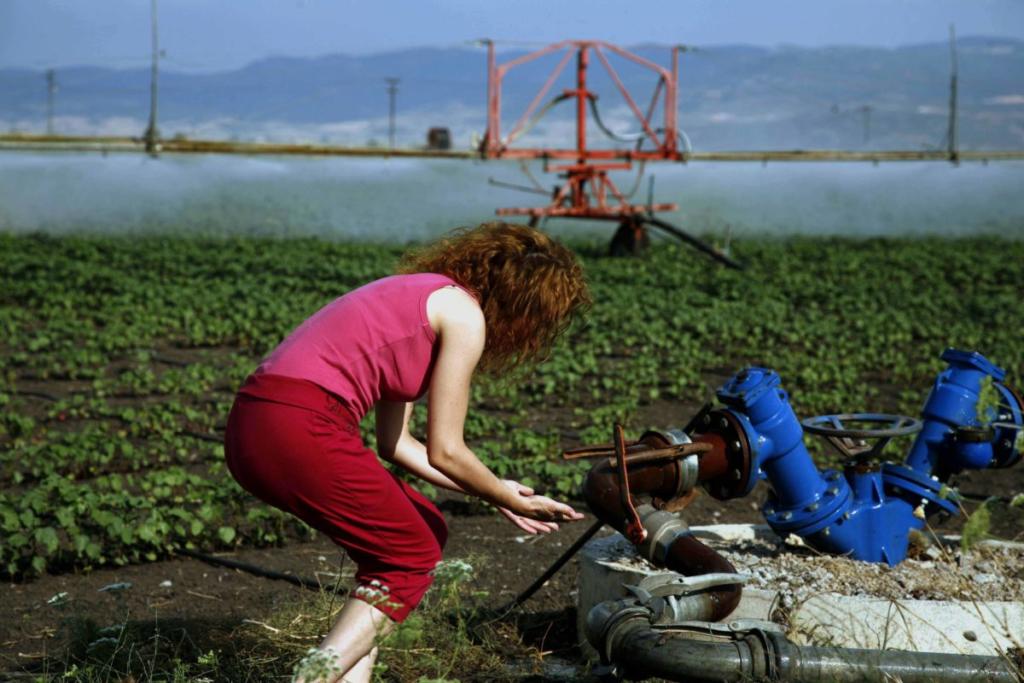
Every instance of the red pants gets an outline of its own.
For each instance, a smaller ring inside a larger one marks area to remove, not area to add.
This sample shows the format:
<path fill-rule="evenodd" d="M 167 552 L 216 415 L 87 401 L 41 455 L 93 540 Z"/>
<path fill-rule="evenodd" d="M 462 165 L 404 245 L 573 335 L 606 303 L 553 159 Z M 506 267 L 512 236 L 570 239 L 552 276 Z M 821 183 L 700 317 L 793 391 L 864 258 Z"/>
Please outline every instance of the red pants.
<path fill-rule="evenodd" d="M 240 390 L 228 419 L 225 447 L 228 468 L 241 486 L 262 500 L 303 520 L 345 549 L 358 566 L 354 596 L 370 603 L 400 623 L 417 604 L 433 580 L 432 574 L 447 538 L 447 530 L 442 514 L 424 496 L 386 470 L 361 439 L 357 423 L 337 397 L 309 381 L 263 374 L 251 376 Z"/>

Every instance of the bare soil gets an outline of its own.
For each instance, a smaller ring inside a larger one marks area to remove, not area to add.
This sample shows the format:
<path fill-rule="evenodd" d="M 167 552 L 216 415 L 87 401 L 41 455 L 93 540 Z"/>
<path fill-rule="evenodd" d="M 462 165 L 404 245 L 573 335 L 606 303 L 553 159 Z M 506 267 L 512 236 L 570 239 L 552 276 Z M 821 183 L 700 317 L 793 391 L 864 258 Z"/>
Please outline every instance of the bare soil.
<path fill-rule="evenodd" d="M 82 631 L 130 621 L 150 622 L 175 632 L 199 651 L 231 642 L 257 626 L 245 620 L 261 622 L 303 594 L 303 588 L 184 557 L 148 564 L 101 569 L 79 574 L 47 575 L 31 581 L 0 586 L 6 619 L 0 620 L 0 680 L 24 673 L 50 670 L 65 659 L 67 645 Z M 567 525 L 552 535 L 529 538 L 503 519 L 453 494 L 438 501 L 452 530 L 445 556 L 467 559 L 479 569 L 472 588 L 488 592 L 483 604 L 496 608 L 509 602 L 573 543 L 593 523 L 593 518 Z M 575 594 L 576 566 L 575 559 L 552 579 L 515 615 L 510 616 L 524 641 L 551 659 L 574 661 L 579 657 L 575 644 Z M 240 550 L 225 556 L 269 569 L 317 579 L 330 588 L 339 578 L 345 586 L 355 569 L 327 539 L 323 539 L 276 548 Z M 721 503 L 703 494 L 684 512 L 690 524 L 763 522 L 757 510 L 764 496 L 763 486 L 747 498 Z M 1024 466 L 1010 470 L 975 472 L 962 479 L 962 489 L 1000 497 L 1024 490 Z M 1009 514 L 994 520 L 994 535 L 1011 540 L 1024 540 L 1022 519 Z M 825 561 L 856 565 L 844 568 L 852 580 L 877 573 L 875 568 L 826 557 Z M 963 522 L 957 518 L 940 528 L 953 534 Z M 975 562 L 970 571 L 988 574 Z M 100 590 L 116 584 L 131 584 L 112 590 Z"/>

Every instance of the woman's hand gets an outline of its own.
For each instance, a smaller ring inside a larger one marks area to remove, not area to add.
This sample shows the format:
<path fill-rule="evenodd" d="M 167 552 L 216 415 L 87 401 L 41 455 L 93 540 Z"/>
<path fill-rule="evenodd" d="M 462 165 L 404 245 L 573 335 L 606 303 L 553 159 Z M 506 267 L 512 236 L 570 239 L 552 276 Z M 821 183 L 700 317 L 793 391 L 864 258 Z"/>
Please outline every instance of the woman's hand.
<path fill-rule="evenodd" d="M 518 514 L 505 507 L 497 506 L 498 511 L 510 521 L 518 527 L 529 534 L 535 534 L 548 533 L 558 529 L 558 525 L 553 522 L 544 522 L 531 519 Z M 534 494 L 532 489 L 513 480 L 502 480 L 502 483 L 520 496 L 528 497 Z"/>
<path fill-rule="evenodd" d="M 501 482 L 520 496 L 514 509 L 499 507 L 499 511 L 517 526 L 530 534 L 547 533 L 558 529 L 557 521 L 574 521 L 583 519 L 584 515 L 575 511 L 568 505 L 555 501 L 545 496 L 535 495 L 534 490 L 513 480 L 505 480 Z"/>

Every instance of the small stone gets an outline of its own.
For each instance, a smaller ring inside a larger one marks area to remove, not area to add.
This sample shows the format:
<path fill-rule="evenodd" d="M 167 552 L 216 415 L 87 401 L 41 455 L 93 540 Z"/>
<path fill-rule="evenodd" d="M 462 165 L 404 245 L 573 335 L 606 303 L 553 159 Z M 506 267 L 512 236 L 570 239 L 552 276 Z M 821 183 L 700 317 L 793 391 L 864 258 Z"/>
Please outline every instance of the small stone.
<path fill-rule="evenodd" d="M 174 585 L 173 584 L 171 580 L 164 580 L 158 585 L 162 588 L 170 588 Z"/>
<path fill-rule="evenodd" d="M 118 592 L 127 590 L 132 588 L 132 583 L 128 582 L 119 582 L 115 583 L 109 584 L 97 590 L 97 592 Z"/>
<path fill-rule="evenodd" d="M 978 638 L 975 632 L 971 630 L 963 631 L 963 637 L 967 640 L 971 642 L 976 642 Z"/>
<path fill-rule="evenodd" d="M 66 592 L 59 592 L 47 600 L 47 604 L 54 606 L 64 605 L 69 599 L 69 594 Z"/>

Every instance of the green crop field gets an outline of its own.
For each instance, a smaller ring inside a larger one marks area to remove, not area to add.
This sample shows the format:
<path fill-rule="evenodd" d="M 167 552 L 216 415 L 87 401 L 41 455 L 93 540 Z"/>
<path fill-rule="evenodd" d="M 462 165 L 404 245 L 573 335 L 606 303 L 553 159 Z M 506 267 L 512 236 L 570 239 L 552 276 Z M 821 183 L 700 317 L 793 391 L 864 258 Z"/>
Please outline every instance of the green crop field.
<path fill-rule="evenodd" d="M 402 248 L 310 240 L 211 239 L 162 237 L 66 238 L 0 236 L 0 574 L 8 578 L 164 558 L 178 547 L 210 549 L 276 544 L 310 533 L 266 506 L 254 504 L 225 471 L 219 442 L 234 390 L 265 353 L 314 310 L 353 287 L 391 272 Z M 799 416 L 864 409 L 917 414 L 946 345 L 980 350 L 1018 381 L 1024 369 L 1024 243 L 994 240 L 887 240 L 793 239 L 743 242 L 735 254 L 750 266 L 742 272 L 723 269 L 676 245 L 659 246 L 641 259 L 608 259 L 599 245 L 577 244 L 597 302 L 585 321 L 573 328 L 547 363 L 513 377 L 477 382 L 467 432 L 470 443 L 492 468 L 569 497 L 575 494 L 585 466 L 560 461 L 561 448 L 609 439 L 611 423 L 622 420 L 633 433 L 650 426 L 679 426 L 725 377 L 746 364 L 763 364 L 780 372 Z"/>

